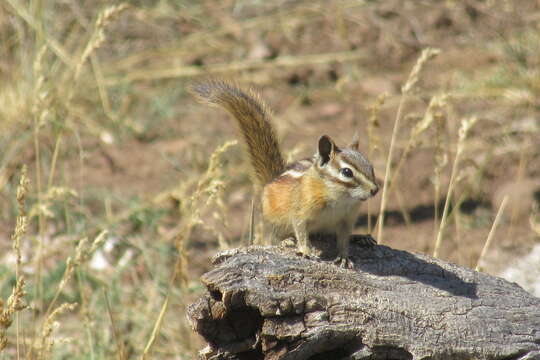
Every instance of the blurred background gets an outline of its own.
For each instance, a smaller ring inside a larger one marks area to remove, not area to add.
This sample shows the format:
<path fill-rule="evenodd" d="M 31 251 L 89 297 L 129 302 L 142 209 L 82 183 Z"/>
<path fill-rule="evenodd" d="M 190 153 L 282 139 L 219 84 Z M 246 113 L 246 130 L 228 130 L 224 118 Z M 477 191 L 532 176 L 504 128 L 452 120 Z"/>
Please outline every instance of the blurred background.
<path fill-rule="evenodd" d="M 439 237 L 436 257 L 507 278 L 540 297 L 540 2 L 535 0 L 311 1 L 191 1 L 175 0 L 114 2 L 94 0 L 4 0 L 0 5 L 0 295 L 2 302 L 0 322 L 0 358 L 74 359 L 133 358 L 193 359 L 203 343 L 186 322 L 185 308 L 205 290 L 198 277 L 210 268 L 210 259 L 218 250 L 247 245 L 252 194 L 249 172 L 233 123 L 224 112 L 197 104 L 186 92 L 187 84 L 208 76 L 233 79 L 257 90 L 274 111 L 274 122 L 288 160 L 312 156 L 319 136 L 327 134 L 344 146 L 358 130 L 362 151 L 371 159 L 378 179 L 384 180 L 393 128 L 399 119 L 391 162 L 382 243 L 391 247 L 433 255 Z M 375 226 L 381 203 L 381 193 L 362 207 L 355 232 L 377 234 Z M 426 47 L 440 50 L 439 55 L 415 65 Z M 439 226 L 448 199 L 445 228 Z M 14 290 L 21 304 L 7 301 Z"/>

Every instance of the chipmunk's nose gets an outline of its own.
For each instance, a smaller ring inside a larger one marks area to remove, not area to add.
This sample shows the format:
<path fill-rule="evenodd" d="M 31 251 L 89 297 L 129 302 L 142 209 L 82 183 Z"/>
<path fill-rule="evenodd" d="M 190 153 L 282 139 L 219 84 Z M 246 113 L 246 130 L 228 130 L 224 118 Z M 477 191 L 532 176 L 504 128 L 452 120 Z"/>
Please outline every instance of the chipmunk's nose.
<path fill-rule="evenodd" d="M 377 185 L 375 188 L 371 189 L 370 193 L 371 193 L 372 196 L 374 196 L 378 193 L 379 189 L 379 188 Z"/>

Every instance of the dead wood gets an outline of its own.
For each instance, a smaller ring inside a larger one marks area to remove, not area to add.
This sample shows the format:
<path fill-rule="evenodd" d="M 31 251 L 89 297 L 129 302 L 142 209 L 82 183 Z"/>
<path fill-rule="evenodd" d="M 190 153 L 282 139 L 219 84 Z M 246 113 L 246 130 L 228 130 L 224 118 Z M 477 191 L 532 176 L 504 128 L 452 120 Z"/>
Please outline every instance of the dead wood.
<path fill-rule="evenodd" d="M 354 270 L 343 269 L 324 259 L 331 258 L 333 245 L 327 239 L 319 245 L 323 248 L 322 259 L 309 259 L 295 255 L 293 250 L 275 247 L 251 247 L 223 252 L 214 258 L 215 268 L 201 277 L 209 292 L 189 307 L 188 316 L 194 330 L 204 337 L 209 345 L 200 355 L 208 359 L 506 359 L 540 359 L 540 299 L 533 296 L 514 283 L 426 256 L 397 250 L 384 246 L 364 247 L 355 242 L 351 242 L 351 253 L 356 266 Z"/>

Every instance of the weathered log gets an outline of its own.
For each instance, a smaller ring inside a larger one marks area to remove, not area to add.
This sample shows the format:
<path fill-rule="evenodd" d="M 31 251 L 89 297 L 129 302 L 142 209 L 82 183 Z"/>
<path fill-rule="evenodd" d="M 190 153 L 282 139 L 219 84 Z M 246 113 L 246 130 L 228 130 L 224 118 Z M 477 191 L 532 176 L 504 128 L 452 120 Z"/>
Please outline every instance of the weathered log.
<path fill-rule="evenodd" d="M 223 252 L 214 258 L 215 268 L 201 277 L 209 292 L 188 308 L 188 317 L 194 330 L 204 337 L 209 345 L 200 356 L 207 359 L 506 359 L 540 359 L 540 299 L 529 294 L 516 284 L 427 256 L 397 250 L 384 246 L 366 247 L 351 241 L 351 252 L 355 265 L 354 270 L 343 269 L 331 263 L 333 244 L 324 238 L 321 259 L 307 258 L 296 255 L 294 250 L 276 247 L 251 247 Z"/>

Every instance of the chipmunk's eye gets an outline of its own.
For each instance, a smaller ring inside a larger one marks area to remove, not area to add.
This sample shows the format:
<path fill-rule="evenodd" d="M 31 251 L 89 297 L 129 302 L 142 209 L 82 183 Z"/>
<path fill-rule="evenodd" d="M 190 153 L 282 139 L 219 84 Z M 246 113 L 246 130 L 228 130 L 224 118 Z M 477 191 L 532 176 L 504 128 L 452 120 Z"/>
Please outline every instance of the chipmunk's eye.
<path fill-rule="evenodd" d="M 342 175 L 346 177 L 351 178 L 353 177 L 353 173 L 351 169 L 349 168 L 342 168 L 340 171 Z"/>

